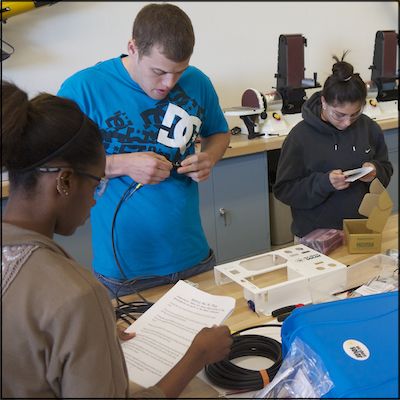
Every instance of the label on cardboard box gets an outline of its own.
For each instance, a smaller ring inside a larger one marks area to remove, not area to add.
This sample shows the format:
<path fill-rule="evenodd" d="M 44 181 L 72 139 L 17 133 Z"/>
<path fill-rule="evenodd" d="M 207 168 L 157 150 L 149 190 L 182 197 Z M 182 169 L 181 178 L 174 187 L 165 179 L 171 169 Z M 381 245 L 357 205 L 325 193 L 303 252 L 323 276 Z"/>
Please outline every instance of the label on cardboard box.
<path fill-rule="evenodd" d="M 358 237 L 353 245 L 356 249 L 361 249 L 366 251 L 375 248 L 377 245 L 376 241 L 375 241 L 370 238 L 362 238 Z"/>

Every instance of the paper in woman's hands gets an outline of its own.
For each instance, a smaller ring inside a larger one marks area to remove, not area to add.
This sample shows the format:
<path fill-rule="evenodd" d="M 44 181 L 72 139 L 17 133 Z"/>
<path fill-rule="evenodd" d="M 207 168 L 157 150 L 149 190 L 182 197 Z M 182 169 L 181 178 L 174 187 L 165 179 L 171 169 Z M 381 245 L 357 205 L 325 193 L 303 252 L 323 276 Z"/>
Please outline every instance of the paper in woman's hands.
<path fill-rule="evenodd" d="M 353 182 L 356 180 L 357 180 L 371 172 L 373 169 L 373 167 L 363 167 L 355 169 L 344 171 L 343 174 L 348 177 L 345 180 L 345 182 Z"/>

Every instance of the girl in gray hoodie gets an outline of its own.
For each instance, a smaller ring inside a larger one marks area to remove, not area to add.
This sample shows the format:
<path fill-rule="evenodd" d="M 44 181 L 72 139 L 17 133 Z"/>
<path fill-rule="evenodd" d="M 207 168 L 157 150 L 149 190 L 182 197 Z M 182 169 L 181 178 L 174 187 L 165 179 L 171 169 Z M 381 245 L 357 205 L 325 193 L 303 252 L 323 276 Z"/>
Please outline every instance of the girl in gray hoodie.
<path fill-rule="evenodd" d="M 294 127 L 284 141 L 278 164 L 276 180 L 273 189 L 276 198 L 291 207 L 293 219 L 291 230 L 295 236 L 301 237 L 318 228 L 343 229 L 343 219 L 364 218 L 359 214 L 358 209 L 363 197 L 369 190 L 370 183 L 376 176 L 386 188 L 393 173 L 393 169 L 388 157 L 388 152 L 383 133 L 379 125 L 363 113 L 367 92 L 366 85 L 359 75 L 353 71 L 353 66 L 343 60 L 345 53 L 341 60 L 334 56 L 336 62 L 333 66 L 332 73 L 327 79 L 321 92 L 314 93 L 304 104 L 302 110 L 303 120 Z M 361 167 L 372 167 L 372 171 L 360 179 L 351 183 L 345 181 L 344 171 Z"/>

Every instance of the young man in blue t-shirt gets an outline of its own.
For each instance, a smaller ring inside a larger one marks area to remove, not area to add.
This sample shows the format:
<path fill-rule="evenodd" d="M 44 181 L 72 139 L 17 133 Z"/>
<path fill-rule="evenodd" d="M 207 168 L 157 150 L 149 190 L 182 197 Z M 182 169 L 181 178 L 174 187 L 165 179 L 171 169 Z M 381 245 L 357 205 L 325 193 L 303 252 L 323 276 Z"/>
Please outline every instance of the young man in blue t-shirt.
<path fill-rule="evenodd" d="M 228 127 L 212 84 L 208 77 L 195 67 L 189 65 L 195 41 L 191 19 L 178 7 L 168 3 L 147 5 L 138 13 L 133 26 L 132 38 L 128 43 L 128 53 L 100 63 L 76 73 L 63 83 L 58 94 L 75 100 L 86 114 L 99 125 L 103 135 L 103 141 L 107 156 L 106 169 L 108 184 L 96 197 L 97 202 L 91 213 L 93 252 L 93 268 L 98 279 L 109 288 L 113 296 L 126 294 L 151 287 L 174 282 L 213 268 L 216 260 L 207 242 L 200 220 L 198 183 L 208 178 L 214 165 L 223 155 L 229 143 Z M 195 140 L 201 138 L 201 150 L 195 152 Z"/>

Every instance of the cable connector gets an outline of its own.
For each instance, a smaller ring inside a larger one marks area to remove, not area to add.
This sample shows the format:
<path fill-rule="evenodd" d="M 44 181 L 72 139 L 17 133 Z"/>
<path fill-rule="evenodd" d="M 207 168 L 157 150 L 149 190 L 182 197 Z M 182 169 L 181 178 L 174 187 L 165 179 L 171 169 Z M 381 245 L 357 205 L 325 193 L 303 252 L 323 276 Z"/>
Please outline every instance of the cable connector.
<path fill-rule="evenodd" d="M 179 168 L 180 166 L 181 168 L 181 161 L 176 161 L 172 162 L 173 169 L 175 170 Z"/>
<path fill-rule="evenodd" d="M 292 312 L 295 308 L 298 308 L 304 306 L 304 304 L 299 303 L 299 304 L 282 307 L 273 311 L 272 311 L 271 315 L 274 317 L 276 317 L 279 315 L 288 313 Z"/>

